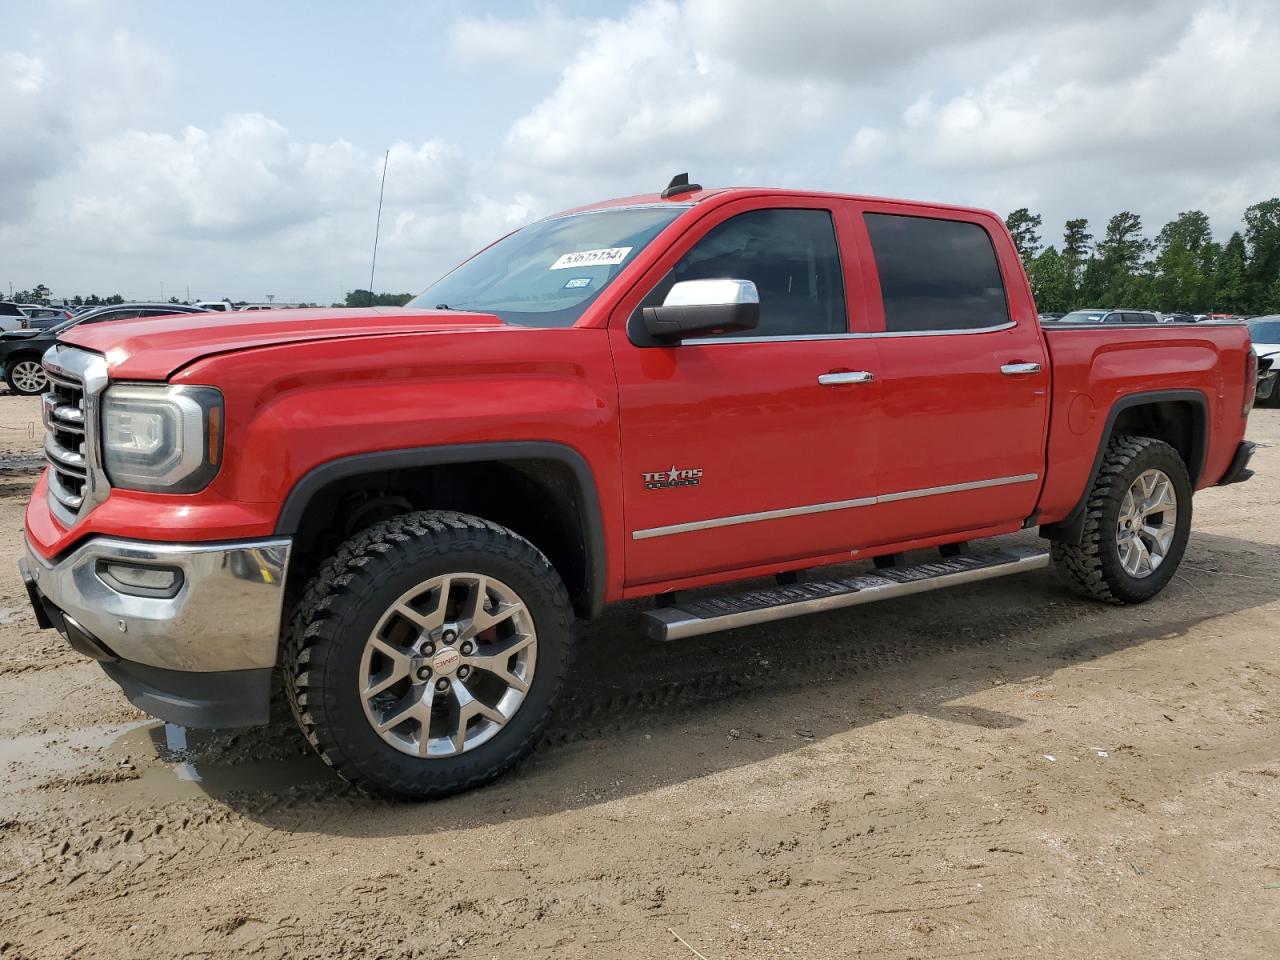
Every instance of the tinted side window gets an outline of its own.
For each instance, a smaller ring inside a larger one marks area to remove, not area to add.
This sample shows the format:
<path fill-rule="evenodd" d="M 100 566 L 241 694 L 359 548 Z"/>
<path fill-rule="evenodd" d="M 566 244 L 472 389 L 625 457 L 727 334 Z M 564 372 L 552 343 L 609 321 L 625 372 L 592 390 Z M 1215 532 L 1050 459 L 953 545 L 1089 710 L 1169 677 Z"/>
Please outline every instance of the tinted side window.
<path fill-rule="evenodd" d="M 1005 291 L 991 239 L 982 227 L 973 223 L 917 217 L 868 213 L 865 218 L 878 271 L 884 304 L 886 331 L 894 332 L 973 329 L 999 325 L 1009 321 Z"/>
<path fill-rule="evenodd" d="M 136 309 L 124 309 L 117 311 L 110 311 L 98 316 L 87 319 L 85 322 L 89 323 L 93 323 L 118 320 L 122 319 L 137 318 L 139 311 Z"/>
<path fill-rule="evenodd" d="M 764 209 L 741 214 L 714 227 L 676 265 L 645 302 L 660 303 L 674 282 L 697 279 L 730 278 L 750 280 L 757 286 L 761 307 L 760 322 L 755 331 L 730 334 L 736 336 L 784 336 L 847 333 L 844 286 L 836 237 L 830 213 L 824 210 L 794 209 Z"/>

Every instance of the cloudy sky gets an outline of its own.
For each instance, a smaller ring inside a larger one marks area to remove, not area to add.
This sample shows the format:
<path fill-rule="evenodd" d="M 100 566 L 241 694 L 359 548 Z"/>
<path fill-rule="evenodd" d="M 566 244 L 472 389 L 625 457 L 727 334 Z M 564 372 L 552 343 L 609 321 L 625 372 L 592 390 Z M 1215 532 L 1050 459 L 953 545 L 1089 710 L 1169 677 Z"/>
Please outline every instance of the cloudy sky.
<path fill-rule="evenodd" d="M 6 0 L 0 35 L 0 284 L 24 288 L 43 281 L 58 295 L 118 292 L 137 298 L 164 295 L 330 301 L 366 284 L 383 153 L 390 148 L 377 288 L 415 293 L 474 248 L 535 217 L 594 199 L 659 189 L 679 170 L 705 185 L 779 185 L 961 202 L 1006 211 L 1024 205 L 1044 214 L 1048 239 L 1056 239 L 1067 216 L 1088 216 L 1099 234 L 1109 214 L 1131 208 L 1154 230 L 1181 209 L 1204 208 L 1222 237 L 1235 228 L 1246 204 L 1280 194 L 1280 21 L 1276 0 L 789 0 L 640 0 L 630 3 L 496 3 L 394 0 L 360 3 L 108 0 Z"/>

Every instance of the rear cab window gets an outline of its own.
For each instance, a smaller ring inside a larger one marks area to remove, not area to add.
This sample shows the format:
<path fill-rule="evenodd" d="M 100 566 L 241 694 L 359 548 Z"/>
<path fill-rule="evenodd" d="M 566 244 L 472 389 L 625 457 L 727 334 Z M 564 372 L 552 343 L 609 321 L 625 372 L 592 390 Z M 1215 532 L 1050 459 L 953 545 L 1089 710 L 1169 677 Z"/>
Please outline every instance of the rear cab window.
<path fill-rule="evenodd" d="M 862 214 L 870 239 L 884 307 L 885 333 L 968 332 L 1004 327 L 1011 322 L 1005 286 L 992 240 L 985 228 L 975 222 L 905 215 L 870 212 Z"/>

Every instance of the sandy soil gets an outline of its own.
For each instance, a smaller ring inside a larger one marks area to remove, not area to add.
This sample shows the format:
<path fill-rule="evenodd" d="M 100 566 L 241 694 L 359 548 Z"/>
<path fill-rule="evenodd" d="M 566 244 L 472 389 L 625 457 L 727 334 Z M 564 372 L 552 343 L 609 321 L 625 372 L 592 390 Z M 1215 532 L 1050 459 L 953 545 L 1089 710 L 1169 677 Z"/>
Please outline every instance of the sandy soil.
<path fill-rule="evenodd" d="M 1280 921 L 1280 450 L 1260 449 L 1252 482 L 1199 495 L 1193 541 L 1179 577 L 1157 601 L 1121 610 L 1076 599 L 1043 573 L 657 648 L 644 640 L 633 605 L 586 629 L 569 697 L 553 731 L 530 761 L 493 787 L 440 803 L 396 806 L 351 793 L 312 758 L 284 715 L 266 729 L 206 736 L 151 722 L 129 706 L 97 667 L 34 626 L 16 571 L 23 494 L 9 486 L 0 493 L 0 739 L 0 957 L 352 957 L 736 957 L 1276 957 Z M 31 452 L 15 439 L 35 405 L 0 398 L 3 452 Z M 1280 441 L 1280 411 L 1257 411 L 1252 438 Z"/>
<path fill-rule="evenodd" d="M 0 389 L 0 464 L 6 458 L 22 457 L 28 458 L 39 453 L 43 428 L 41 424 L 41 401 L 39 397 L 21 397 L 8 392 L 7 387 Z"/>

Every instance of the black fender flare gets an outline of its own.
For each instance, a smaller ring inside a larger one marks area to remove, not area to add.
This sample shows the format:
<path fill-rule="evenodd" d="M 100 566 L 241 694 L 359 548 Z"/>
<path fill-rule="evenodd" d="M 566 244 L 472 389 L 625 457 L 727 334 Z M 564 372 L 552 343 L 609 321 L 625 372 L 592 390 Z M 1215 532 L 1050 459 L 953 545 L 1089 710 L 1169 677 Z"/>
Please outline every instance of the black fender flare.
<path fill-rule="evenodd" d="M 539 460 L 556 462 L 565 466 L 574 478 L 580 500 L 580 517 L 584 541 L 588 548 L 586 594 L 583 607 L 591 619 L 602 611 L 607 588 L 607 565 L 603 521 L 595 479 L 585 458 L 573 448 L 561 443 L 546 441 L 502 441 L 412 448 L 356 454 L 325 462 L 310 469 L 295 482 L 285 499 L 277 520 L 275 532 L 283 536 L 295 536 L 308 505 L 316 494 L 333 482 L 365 474 L 374 474 L 418 467 L 493 461 Z"/>
<path fill-rule="evenodd" d="M 1115 424 L 1121 413 L 1134 407 L 1163 402 L 1178 402 L 1189 403 L 1193 410 L 1191 446 L 1188 468 L 1193 490 L 1203 470 L 1208 440 L 1208 402 L 1203 392 L 1195 389 L 1183 389 L 1132 393 L 1119 397 L 1109 409 L 1092 466 L 1079 499 L 1068 515 L 1061 521 L 1039 526 L 1040 535 L 1050 540 L 1071 544 L 1078 544 L 1082 535 L 1087 502 L 1101 467 L 1106 448 L 1113 434 Z"/>

